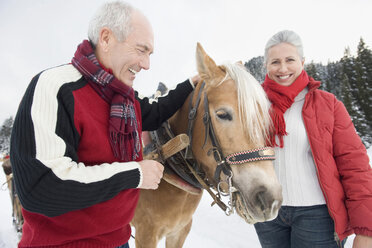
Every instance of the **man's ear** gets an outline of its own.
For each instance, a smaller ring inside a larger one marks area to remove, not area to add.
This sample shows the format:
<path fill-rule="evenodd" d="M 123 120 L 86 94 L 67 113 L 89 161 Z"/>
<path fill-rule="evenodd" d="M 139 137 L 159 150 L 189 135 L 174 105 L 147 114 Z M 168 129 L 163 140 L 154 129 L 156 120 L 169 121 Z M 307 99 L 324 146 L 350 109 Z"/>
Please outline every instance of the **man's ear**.
<path fill-rule="evenodd" d="M 99 39 L 99 46 L 101 47 L 102 51 L 107 52 L 109 47 L 110 41 L 111 38 L 112 40 L 112 32 L 109 28 L 103 27 L 100 32 Z"/>

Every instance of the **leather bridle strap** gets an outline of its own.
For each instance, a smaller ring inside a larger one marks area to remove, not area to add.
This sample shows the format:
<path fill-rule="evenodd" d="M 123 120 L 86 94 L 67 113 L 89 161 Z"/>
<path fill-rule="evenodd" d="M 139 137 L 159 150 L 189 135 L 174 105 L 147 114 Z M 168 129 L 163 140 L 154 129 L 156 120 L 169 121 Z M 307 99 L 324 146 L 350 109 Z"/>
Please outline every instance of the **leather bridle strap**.
<path fill-rule="evenodd" d="M 211 141 L 212 147 L 213 148 L 209 149 L 208 154 L 209 156 L 212 152 L 214 157 L 214 158 L 217 163 L 217 165 L 214 176 L 216 183 L 219 183 L 221 171 L 226 175 L 229 176 L 231 175 L 231 168 L 228 163 L 227 164 L 224 158 L 223 160 L 223 154 L 216 136 L 214 130 L 211 120 L 209 110 L 209 106 L 208 99 L 206 93 L 204 93 L 204 110 L 203 121 L 205 128 L 205 137 L 203 146 L 204 148 L 209 136 Z"/>
<path fill-rule="evenodd" d="M 204 93 L 204 110 L 203 121 L 205 128 L 205 138 L 203 146 L 204 147 L 207 141 L 207 140 L 209 136 L 212 144 L 212 148 L 208 151 L 208 155 L 212 152 L 217 163 L 219 163 L 223 160 L 222 157 L 222 151 L 220 147 L 219 143 L 214 131 L 213 124 L 212 126 L 209 110 L 209 106 L 208 99 L 206 93 Z"/>
<path fill-rule="evenodd" d="M 214 176 L 214 178 L 217 184 L 220 180 L 221 171 L 227 176 L 231 176 L 231 165 L 237 165 L 256 161 L 265 160 L 275 160 L 275 153 L 273 149 L 269 147 L 265 147 L 248 150 L 235 153 L 229 155 L 224 157 L 217 138 L 214 131 L 210 116 L 209 109 L 209 105 L 206 93 L 204 93 L 204 112 L 203 121 L 205 128 L 205 138 L 203 148 L 206 143 L 209 135 L 212 144 L 212 148 L 208 151 L 209 155 L 212 151 L 217 165 Z"/>
<path fill-rule="evenodd" d="M 219 185 L 221 181 L 220 176 L 222 171 L 231 181 L 233 175 L 230 165 L 234 165 L 263 160 L 271 160 L 275 159 L 274 150 L 268 147 L 266 147 L 234 153 L 224 157 L 217 138 L 214 131 L 210 116 L 208 99 L 205 91 L 204 94 L 204 110 L 203 121 L 205 128 L 205 137 L 203 147 L 205 146 L 209 136 L 210 137 L 212 148 L 207 151 L 209 156 L 212 152 L 217 165 L 214 176 L 215 182 Z M 197 98 L 194 107 L 192 105 L 194 94 L 194 90 L 191 96 L 189 107 L 188 126 L 187 133 L 190 139 L 190 144 L 187 149 L 186 154 L 186 158 L 192 154 L 191 147 L 192 133 L 197 110 L 200 102 L 201 96 L 205 83 L 204 81 L 199 90 Z M 233 204 L 231 201 L 228 208 L 221 200 L 219 188 L 217 185 L 218 193 L 217 195 L 212 192 L 206 183 L 198 174 L 195 170 L 187 161 L 187 165 L 195 177 L 203 187 L 203 188 L 207 190 L 214 200 L 225 212 L 228 216 L 232 212 Z M 229 188 L 230 199 L 232 202 L 232 195 Z M 199 166 L 196 160 L 194 165 Z"/>
<path fill-rule="evenodd" d="M 274 150 L 270 147 L 261 147 L 263 148 L 258 148 L 256 149 L 239 152 L 226 156 L 225 160 L 227 164 L 234 165 L 241 164 L 251 162 L 263 160 L 274 160 L 275 158 L 275 154 Z"/>
<path fill-rule="evenodd" d="M 191 93 L 189 105 L 188 124 L 187 134 L 189 137 L 190 142 L 190 146 L 186 148 L 186 158 L 192 158 L 191 146 L 192 142 L 192 134 L 194 123 L 196 117 L 197 109 L 199 105 L 201 97 L 201 94 L 205 85 L 205 84 L 204 80 L 201 86 L 200 86 L 196 101 L 194 108 L 192 103 L 193 102 L 193 98 L 195 90 Z"/>
<path fill-rule="evenodd" d="M 231 174 L 231 165 L 236 165 L 253 162 L 255 161 L 270 160 L 275 160 L 275 152 L 273 148 L 269 147 L 261 147 L 263 148 L 258 148 L 250 150 L 243 151 L 231 154 L 225 157 L 225 159 L 217 165 L 214 176 L 216 182 L 218 182 L 220 178 L 221 170 L 225 175 L 230 176 Z"/>
<path fill-rule="evenodd" d="M 191 93 L 189 106 L 188 125 L 187 133 L 189 137 L 190 141 L 190 143 L 186 150 L 185 155 L 185 160 L 184 158 L 185 163 L 190 171 L 202 186 L 210 195 L 213 199 L 214 200 L 212 204 L 212 206 L 215 202 L 225 213 L 228 209 L 228 208 L 224 202 L 220 199 L 220 196 L 216 195 L 211 189 L 209 185 L 207 185 L 206 181 L 200 177 L 199 173 L 196 171 L 195 167 L 200 167 L 197 161 L 195 159 L 194 166 L 193 166 L 189 163 L 187 159 L 193 158 L 192 149 L 191 150 L 192 140 L 192 134 L 194 123 L 196 117 L 197 109 L 199 106 L 203 89 L 205 85 L 205 84 L 204 80 L 203 82 L 199 89 L 196 101 L 194 107 L 193 106 L 193 102 L 194 94 L 195 90 Z M 207 117 L 209 120 L 209 111 L 207 107 L 208 117 Z"/>
<path fill-rule="evenodd" d="M 193 167 L 194 166 L 190 165 L 186 160 L 186 164 L 190 171 L 194 176 L 197 180 L 202 186 L 210 195 L 213 199 L 214 200 L 212 204 L 217 204 L 226 214 L 226 212 L 228 208 L 224 202 L 222 201 L 221 200 L 219 196 L 214 193 L 213 192 L 210 187 L 206 183 L 199 175 Z"/>

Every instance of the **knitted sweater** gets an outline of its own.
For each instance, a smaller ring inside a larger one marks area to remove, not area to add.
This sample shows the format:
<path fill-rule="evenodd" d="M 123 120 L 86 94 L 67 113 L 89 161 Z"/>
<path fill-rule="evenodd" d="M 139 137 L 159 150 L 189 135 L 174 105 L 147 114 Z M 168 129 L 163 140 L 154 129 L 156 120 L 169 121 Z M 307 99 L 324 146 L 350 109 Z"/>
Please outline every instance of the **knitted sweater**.
<path fill-rule="evenodd" d="M 284 119 L 285 119 L 287 135 L 283 137 L 284 144 L 285 144 L 283 148 L 275 147 L 276 158 L 274 162 L 276 173 L 282 186 L 283 200 L 282 206 L 308 206 L 324 204 L 326 203 L 317 178 L 316 168 L 302 117 L 302 110 L 305 100 L 305 96 L 308 92 L 307 87 L 296 96 L 293 104 L 288 108 L 284 114 Z M 276 141 L 279 145 L 279 140 Z"/>
<path fill-rule="evenodd" d="M 22 238 L 18 247 L 85 247 L 96 248 L 115 247 L 126 243 L 129 239 L 131 231 L 129 224 L 133 216 L 139 195 L 138 187 L 142 184 L 142 172 L 137 162 L 122 162 L 114 157 L 109 141 L 108 128 L 108 119 L 110 107 L 90 86 L 78 71 L 71 65 L 64 65 L 44 71 L 33 78 L 22 100 L 14 123 L 11 141 L 11 159 L 17 191 L 23 207 L 24 222 Z M 192 90 L 191 84 L 187 80 L 166 96 L 151 104 L 147 98 L 139 99 L 137 94 L 135 103 L 142 113 L 136 113 L 140 127 L 144 130 L 153 130 L 177 111 Z"/>

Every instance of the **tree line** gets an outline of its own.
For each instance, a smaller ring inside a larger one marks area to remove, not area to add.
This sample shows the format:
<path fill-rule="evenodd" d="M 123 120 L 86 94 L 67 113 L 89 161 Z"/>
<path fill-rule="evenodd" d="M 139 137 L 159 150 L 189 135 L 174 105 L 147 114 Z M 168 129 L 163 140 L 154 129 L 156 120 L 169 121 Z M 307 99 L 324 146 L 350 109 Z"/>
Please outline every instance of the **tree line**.
<path fill-rule="evenodd" d="M 363 142 L 368 149 L 372 144 L 372 50 L 367 47 L 363 39 L 361 37 L 357 49 L 357 53 L 355 56 L 351 55 L 349 48 L 346 48 L 343 57 L 339 60 L 335 62 L 329 62 L 325 65 L 313 62 L 305 63 L 305 69 L 310 76 L 317 80 L 322 82 L 320 89 L 333 93 L 339 100 L 343 102 L 349 113 L 355 127 Z M 252 75 L 260 82 L 264 81 L 266 72 L 263 65 L 263 56 L 252 58 L 252 59 L 245 63 L 245 66 Z"/>
<path fill-rule="evenodd" d="M 372 50 L 367 47 L 363 39 L 361 38 L 357 48 L 357 53 L 355 56 L 351 55 L 349 48 L 346 48 L 343 57 L 339 60 L 335 62 L 329 62 L 325 65 L 318 63 L 311 62 L 305 64 L 305 69 L 311 77 L 322 82 L 320 89 L 333 93 L 337 98 L 343 102 L 351 117 L 355 127 L 363 142 L 368 149 L 372 144 Z M 11 132 L 13 124 L 13 117 L 9 117 L 4 122 L 0 130 L 0 154 L 9 154 Z M 263 63 L 263 57 L 259 56 L 251 59 L 244 64 L 250 73 L 260 82 L 264 81 L 266 72 Z"/>

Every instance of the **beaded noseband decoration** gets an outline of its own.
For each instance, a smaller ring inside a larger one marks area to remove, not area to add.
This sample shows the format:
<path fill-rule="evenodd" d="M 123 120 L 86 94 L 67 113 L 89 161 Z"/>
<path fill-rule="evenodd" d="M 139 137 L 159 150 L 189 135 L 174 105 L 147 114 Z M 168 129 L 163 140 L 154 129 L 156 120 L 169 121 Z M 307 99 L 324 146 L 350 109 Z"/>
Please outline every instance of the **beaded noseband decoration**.
<path fill-rule="evenodd" d="M 265 160 L 273 160 L 275 159 L 275 155 L 274 150 L 270 147 L 261 147 L 263 148 L 251 149 L 253 150 L 244 151 L 228 155 L 225 159 L 226 163 L 230 164 L 231 165 L 235 165 L 247 163 L 256 161 Z"/>

